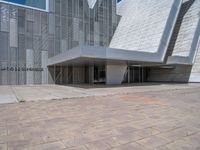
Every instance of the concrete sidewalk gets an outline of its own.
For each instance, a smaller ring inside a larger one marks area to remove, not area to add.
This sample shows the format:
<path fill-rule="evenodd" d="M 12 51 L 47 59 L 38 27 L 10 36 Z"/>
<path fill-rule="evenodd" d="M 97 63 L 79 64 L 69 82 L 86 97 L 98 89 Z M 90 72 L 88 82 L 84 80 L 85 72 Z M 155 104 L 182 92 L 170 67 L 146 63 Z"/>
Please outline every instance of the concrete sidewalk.
<path fill-rule="evenodd" d="M 12 87 L 4 86 L 0 86 L 0 104 L 7 103 L 12 103 L 17 102 L 17 98 L 15 94 L 12 89 Z"/>
<path fill-rule="evenodd" d="M 125 85 L 117 86 L 95 85 L 74 85 L 70 86 L 70 85 L 66 86 L 52 85 L 45 85 L 23 86 L 0 86 L 0 104 L 7 103 L 11 103 L 29 101 L 51 100 L 58 100 L 75 98 L 79 98 L 97 96 L 106 96 L 120 94 L 130 94 L 134 93 L 145 92 L 169 90 L 176 90 L 185 89 L 189 88 L 200 87 L 200 84 L 156 84 L 151 83 L 147 84 L 139 84 Z"/>

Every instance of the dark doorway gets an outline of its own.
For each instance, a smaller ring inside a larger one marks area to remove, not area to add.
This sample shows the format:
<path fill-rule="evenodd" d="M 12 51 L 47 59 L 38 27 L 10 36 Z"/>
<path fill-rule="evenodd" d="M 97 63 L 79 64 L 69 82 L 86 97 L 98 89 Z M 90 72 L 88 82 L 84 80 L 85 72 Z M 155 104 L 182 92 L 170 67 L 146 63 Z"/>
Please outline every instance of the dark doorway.
<path fill-rule="evenodd" d="M 89 83 L 90 81 L 90 70 L 89 66 L 85 66 L 85 83 Z"/>
<path fill-rule="evenodd" d="M 68 77 L 68 83 L 71 84 L 73 83 L 73 68 L 74 67 L 70 66 L 68 68 L 68 74 L 67 79 Z"/>
<path fill-rule="evenodd" d="M 54 79 L 56 84 L 62 84 L 62 67 L 60 66 L 56 67 L 55 68 L 55 79 Z"/>
<path fill-rule="evenodd" d="M 105 83 L 106 81 L 106 75 L 105 66 L 99 66 L 95 65 L 94 68 L 94 83 Z"/>
<path fill-rule="evenodd" d="M 130 66 L 129 69 L 129 73 L 128 77 L 129 75 L 128 79 L 129 77 L 128 82 L 131 83 L 142 83 L 147 81 L 147 68 L 143 67 L 134 67 Z"/>

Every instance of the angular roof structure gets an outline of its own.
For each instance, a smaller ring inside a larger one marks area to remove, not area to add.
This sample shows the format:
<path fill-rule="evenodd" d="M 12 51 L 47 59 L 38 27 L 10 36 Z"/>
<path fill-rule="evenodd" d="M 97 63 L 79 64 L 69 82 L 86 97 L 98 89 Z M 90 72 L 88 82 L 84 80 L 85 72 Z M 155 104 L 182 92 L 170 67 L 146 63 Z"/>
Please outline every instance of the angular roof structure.
<path fill-rule="evenodd" d="M 74 49 L 67 52 L 65 52 L 69 55 L 62 54 L 58 54 L 61 55 L 50 59 L 49 65 L 52 65 L 54 63 L 59 63 L 59 59 L 65 61 L 64 60 L 63 56 L 67 56 L 66 61 L 74 59 L 85 58 L 89 58 L 102 59 L 108 61 L 112 60 L 129 62 L 131 63 L 140 62 L 163 63 L 164 61 L 167 50 L 173 31 L 180 9 L 182 4 L 182 0 L 165 0 L 161 1 L 153 0 L 133 0 L 125 0 L 120 4 L 123 4 L 121 8 L 122 9 L 121 13 L 122 17 L 111 41 L 110 46 L 106 48 L 102 47 L 81 46 L 76 48 L 77 53 L 73 52 Z M 92 1 L 87 1 L 92 5 L 96 1 L 90 0 Z"/>
<path fill-rule="evenodd" d="M 172 32 L 173 28 L 174 27 L 169 25 L 173 20 L 176 16 L 177 12 L 179 12 L 181 1 L 177 0 L 176 1 L 172 0 L 163 0 L 159 2 L 158 0 L 133 0 L 126 0 L 121 3 L 119 12 L 122 16 L 114 36 L 111 41 L 110 46 L 111 48 L 115 48 L 124 49 L 132 51 L 151 52 L 157 52 L 160 46 L 167 46 L 167 41 L 170 35 L 166 35 L 165 31 Z M 170 17 L 170 15 L 173 11 L 173 13 Z"/>
<path fill-rule="evenodd" d="M 89 8 L 92 8 L 90 9 L 94 8 L 95 4 L 96 4 L 97 0 L 87 0 L 88 2 Z"/>
<path fill-rule="evenodd" d="M 169 50 L 171 52 L 171 56 L 169 56 L 168 63 L 169 64 L 193 64 L 197 53 L 198 47 L 200 43 L 200 0 L 185 0 L 183 4 L 174 30 L 173 37 L 172 41 L 170 45 Z"/>

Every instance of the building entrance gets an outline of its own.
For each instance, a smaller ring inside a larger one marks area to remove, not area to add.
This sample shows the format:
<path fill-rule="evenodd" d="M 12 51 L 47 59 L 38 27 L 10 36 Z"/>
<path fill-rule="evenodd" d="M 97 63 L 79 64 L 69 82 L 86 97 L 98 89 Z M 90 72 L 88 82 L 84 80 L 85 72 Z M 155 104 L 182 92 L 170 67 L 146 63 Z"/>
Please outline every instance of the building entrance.
<path fill-rule="evenodd" d="M 89 66 L 90 65 L 86 66 L 55 66 L 49 67 L 49 71 L 50 73 L 49 75 L 51 79 L 51 83 L 60 84 L 81 84 L 85 83 L 92 84 L 99 84 L 106 83 L 106 74 L 105 65 L 93 65 Z"/>
<path fill-rule="evenodd" d="M 145 67 L 135 67 L 131 66 L 129 67 L 128 68 L 128 83 L 140 83 L 147 82 L 148 73 L 148 69 Z"/>
<path fill-rule="evenodd" d="M 103 66 L 94 66 L 94 83 L 105 83 L 106 81 L 106 74 L 105 65 L 101 65 Z"/>

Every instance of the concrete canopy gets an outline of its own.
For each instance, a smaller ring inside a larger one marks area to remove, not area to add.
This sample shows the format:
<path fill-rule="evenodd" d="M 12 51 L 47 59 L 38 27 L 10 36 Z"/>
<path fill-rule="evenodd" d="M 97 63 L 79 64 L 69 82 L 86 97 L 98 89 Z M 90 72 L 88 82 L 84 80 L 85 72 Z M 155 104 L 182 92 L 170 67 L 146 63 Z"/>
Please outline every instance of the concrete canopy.
<path fill-rule="evenodd" d="M 121 49 L 115 49 L 103 47 L 87 46 L 80 46 L 82 47 L 77 47 L 72 49 L 68 51 L 62 52 L 62 53 L 48 59 L 48 66 L 57 65 L 80 64 L 79 65 L 92 62 L 104 63 L 106 62 L 122 64 L 123 63 L 132 64 L 146 64 L 144 63 L 151 64 L 160 64 L 162 63 L 161 56 L 159 53 L 149 53 L 145 52 L 129 51 Z"/>

